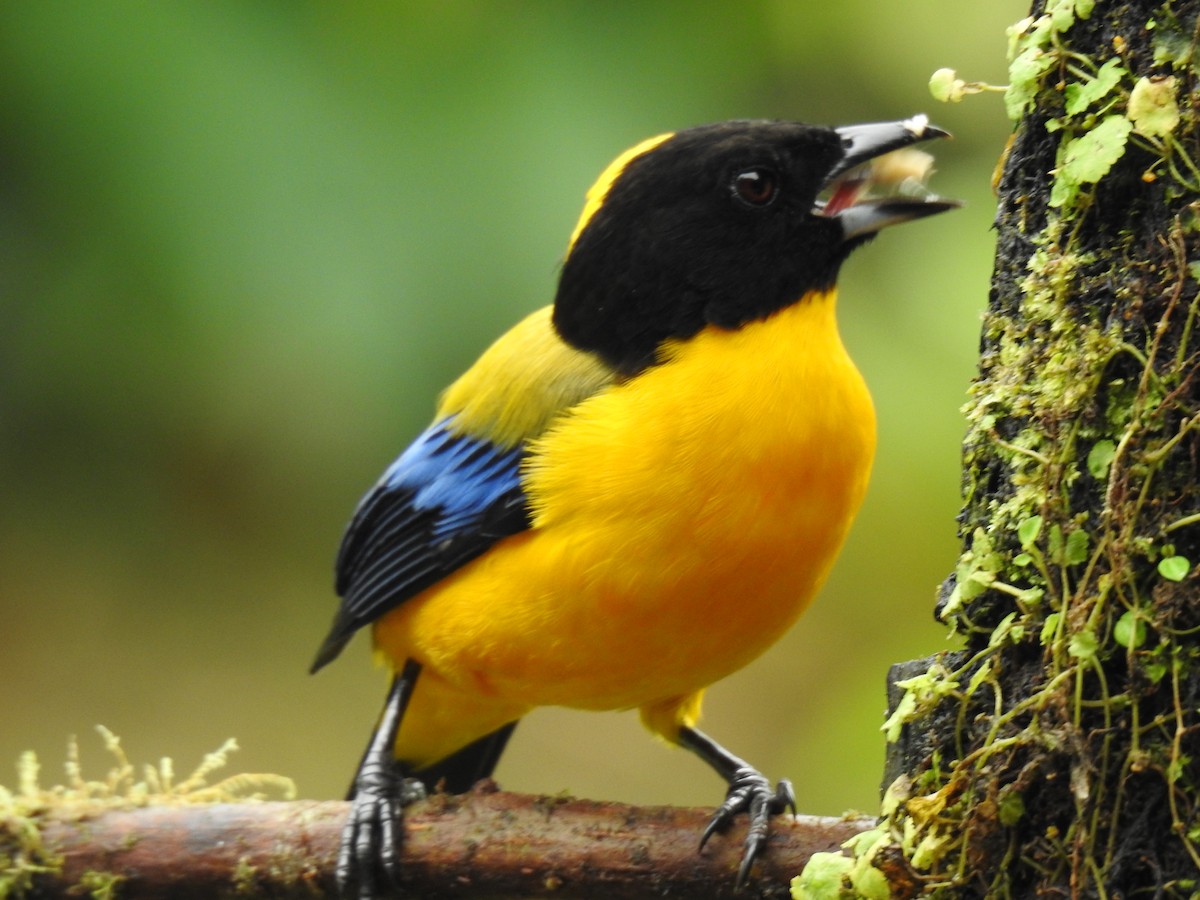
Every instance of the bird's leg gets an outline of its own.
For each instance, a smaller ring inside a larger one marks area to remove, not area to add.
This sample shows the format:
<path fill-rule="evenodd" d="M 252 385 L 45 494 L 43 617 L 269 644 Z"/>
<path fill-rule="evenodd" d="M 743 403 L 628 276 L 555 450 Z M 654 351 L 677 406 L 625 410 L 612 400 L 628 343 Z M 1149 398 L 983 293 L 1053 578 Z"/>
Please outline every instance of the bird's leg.
<path fill-rule="evenodd" d="M 781 780 L 775 787 L 757 770 L 722 747 L 700 731 L 684 726 L 679 729 L 678 743 L 697 755 L 719 774 L 729 785 L 726 799 L 713 815 L 700 840 L 701 850 L 713 834 L 726 828 L 739 813 L 746 812 L 749 818 L 745 847 L 736 882 L 737 889 L 744 884 L 754 861 L 765 849 L 769 827 L 770 816 L 790 809 L 794 816 L 796 809 L 795 796 L 790 780 Z"/>
<path fill-rule="evenodd" d="M 419 779 L 409 777 L 395 758 L 395 744 L 400 725 L 420 672 L 420 664 L 410 659 L 393 681 L 378 724 L 358 769 L 351 793 L 351 811 L 343 829 L 336 869 L 336 878 L 342 896 L 371 900 L 379 895 L 381 875 L 393 889 L 399 881 L 401 829 L 404 807 L 426 796 L 425 787 Z"/>

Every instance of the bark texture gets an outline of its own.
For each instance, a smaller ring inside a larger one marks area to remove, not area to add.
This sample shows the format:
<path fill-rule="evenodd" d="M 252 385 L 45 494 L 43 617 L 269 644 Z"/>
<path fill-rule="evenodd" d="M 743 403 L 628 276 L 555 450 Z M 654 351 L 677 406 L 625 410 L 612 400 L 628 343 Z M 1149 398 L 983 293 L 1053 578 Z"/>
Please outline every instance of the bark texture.
<path fill-rule="evenodd" d="M 894 719 L 905 751 L 896 765 L 888 824 L 873 851 L 896 895 L 972 897 L 1189 897 L 1200 888 L 1200 494 L 1200 331 L 1197 277 L 1200 273 L 1200 132 L 1196 72 L 1198 2 L 1040 2 L 1013 35 L 1008 110 L 1017 122 L 998 188 L 998 251 L 981 342 L 980 368 L 967 409 L 961 559 L 942 591 L 938 613 L 964 637 L 966 652 L 934 658 L 899 682 Z"/>
<path fill-rule="evenodd" d="M 403 848 L 403 896 L 499 898 L 551 897 L 570 898 L 732 897 L 744 829 L 713 837 L 702 854 L 697 852 L 698 838 L 712 810 L 648 807 L 503 793 L 484 781 L 473 793 L 461 796 L 438 795 L 408 809 Z M 125 810 L 101 809 L 85 815 L 75 806 L 48 813 L 39 824 L 37 861 L 49 869 L 31 877 L 36 897 L 67 897 L 107 890 L 122 898 L 209 898 L 235 896 L 307 897 L 335 895 L 333 865 L 348 804 L 339 801 L 156 806 Z M 813 853 L 830 851 L 871 823 L 858 820 L 779 816 L 773 822 L 770 849 L 739 898 L 787 898 L 789 882 Z M 0 820 L 0 859 L 29 861 L 31 836 L 14 822 Z"/>

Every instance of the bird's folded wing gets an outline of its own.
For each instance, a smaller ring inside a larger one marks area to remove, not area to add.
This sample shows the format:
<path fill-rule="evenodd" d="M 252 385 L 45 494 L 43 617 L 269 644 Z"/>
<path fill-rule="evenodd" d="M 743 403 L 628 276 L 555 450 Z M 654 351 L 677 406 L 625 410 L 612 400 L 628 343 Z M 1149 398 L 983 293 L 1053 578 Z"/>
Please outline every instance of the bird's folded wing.
<path fill-rule="evenodd" d="M 318 655 L 314 670 L 333 658 L 354 632 L 487 550 L 498 540 L 529 527 L 525 499 L 520 480 L 521 447 L 505 449 L 482 439 L 454 433 L 452 417 L 435 422 L 410 445 L 361 501 L 344 536 L 336 562 L 336 589 L 343 599 L 333 626 Z"/>
<path fill-rule="evenodd" d="M 444 395 L 436 420 L 399 457 L 361 501 L 344 536 L 336 562 L 336 588 L 343 600 L 312 667 L 314 672 L 337 656 L 353 633 L 483 553 L 501 539 L 529 528 L 530 519 L 522 483 L 521 463 L 529 441 L 539 437 L 557 416 L 610 383 L 614 373 L 592 356 L 569 347 L 554 332 L 548 307 L 533 313 L 497 341 Z"/>

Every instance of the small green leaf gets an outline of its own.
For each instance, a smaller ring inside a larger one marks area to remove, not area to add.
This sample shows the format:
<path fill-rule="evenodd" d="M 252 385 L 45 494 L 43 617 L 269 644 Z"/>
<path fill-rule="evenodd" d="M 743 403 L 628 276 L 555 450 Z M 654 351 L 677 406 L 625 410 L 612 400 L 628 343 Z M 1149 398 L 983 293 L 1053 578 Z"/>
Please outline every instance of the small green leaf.
<path fill-rule="evenodd" d="M 897 704 L 895 709 L 885 722 L 879 729 L 885 733 L 887 744 L 895 743 L 901 735 L 903 726 L 913 717 L 917 709 L 917 699 L 914 693 L 906 692 Z"/>
<path fill-rule="evenodd" d="M 1065 32 L 1073 25 L 1076 17 L 1075 0 L 1048 0 L 1045 9 L 1050 16 L 1055 30 L 1059 32 Z"/>
<path fill-rule="evenodd" d="M 1119 57 L 1114 57 L 1101 66 L 1093 78 L 1085 82 L 1072 82 L 1064 88 L 1065 103 L 1065 112 L 1069 115 L 1078 115 L 1107 96 L 1128 73 Z"/>
<path fill-rule="evenodd" d="M 871 855 L 877 845 L 886 844 L 889 836 L 885 826 L 877 825 L 876 827 L 853 835 L 840 846 L 850 852 L 851 856 L 857 859 Z M 900 776 L 888 790 L 894 789 L 901 802 L 911 797 L 912 781 L 905 776 Z"/>
<path fill-rule="evenodd" d="M 1023 634 L 1023 630 L 1020 626 L 1014 625 L 1017 613 L 1013 612 L 1008 614 L 997 624 L 989 638 L 988 647 L 998 647 L 1007 640 L 1011 639 L 1014 644 L 1019 642 Z"/>
<path fill-rule="evenodd" d="M 1146 628 L 1143 619 L 1133 610 L 1128 610 L 1119 618 L 1114 627 L 1114 638 L 1118 644 L 1126 648 L 1135 649 L 1143 644 L 1146 638 Z"/>
<path fill-rule="evenodd" d="M 1049 15 L 1042 15 L 1037 17 L 1029 16 L 1006 28 L 1006 33 L 1008 40 L 1006 59 L 1011 63 L 1022 52 L 1031 47 L 1049 47 L 1052 25 Z"/>
<path fill-rule="evenodd" d="M 889 900 L 893 896 L 890 885 L 884 873 L 864 859 L 860 859 L 858 864 L 851 870 L 850 879 L 855 897 L 864 900 Z"/>
<path fill-rule="evenodd" d="M 956 581 L 954 587 L 939 610 L 939 618 L 945 621 L 949 621 L 959 613 L 966 601 L 970 599 L 964 596 L 962 582 Z"/>
<path fill-rule="evenodd" d="M 1115 114 L 1106 117 L 1092 129 L 1068 143 L 1058 173 L 1080 183 L 1095 183 L 1106 175 L 1118 159 L 1123 155 L 1132 123 L 1123 116 Z"/>
<path fill-rule="evenodd" d="M 1065 565 L 1077 565 L 1086 561 L 1088 557 L 1089 537 L 1088 533 L 1080 528 L 1070 533 L 1066 540 L 1063 558 Z"/>
<path fill-rule="evenodd" d="M 1019 567 L 1026 567 L 1032 563 L 1032 556 L 1028 553 L 1023 552 L 1013 557 L 1012 563 Z"/>
<path fill-rule="evenodd" d="M 982 559 L 992 553 L 994 548 L 990 537 L 984 528 L 980 527 L 975 529 L 972 535 L 971 551 L 977 559 Z"/>
<path fill-rule="evenodd" d="M 989 588 L 996 580 L 996 575 L 994 572 L 982 570 L 971 571 L 966 583 L 971 586 L 971 590 L 967 592 L 973 597 L 981 594 Z"/>
<path fill-rule="evenodd" d="M 1131 93 L 1127 108 L 1127 115 L 1138 133 L 1150 137 L 1160 137 L 1172 133 L 1179 124 L 1180 115 L 1175 96 L 1176 90 L 1176 78 L 1172 76 L 1151 78 L 1143 77 L 1138 80 Z"/>
<path fill-rule="evenodd" d="M 1026 48 L 1015 57 L 1009 67 L 1009 85 L 1005 93 L 1005 105 L 1007 114 L 1011 120 L 1016 121 L 1020 119 L 1025 110 L 1033 100 L 1039 87 L 1042 76 L 1053 66 L 1056 56 L 1046 52 L 1039 46 L 1033 45 Z"/>
<path fill-rule="evenodd" d="M 1144 670 L 1148 679 L 1152 684 L 1156 684 L 1160 683 L 1167 673 L 1168 669 L 1167 664 L 1156 661 L 1146 663 Z"/>
<path fill-rule="evenodd" d="M 1068 652 L 1071 656 L 1082 659 L 1089 659 L 1095 656 L 1100 643 L 1095 633 L 1091 631 L 1081 631 L 1071 637 L 1068 646 Z"/>
<path fill-rule="evenodd" d="M 884 792 L 881 804 L 880 814 L 885 820 L 889 817 L 904 803 L 913 795 L 913 779 L 906 774 L 901 774 L 890 784 Z M 844 846 L 857 856 L 860 847 L 867 849 L 874 843 L 868 836 L 871 832 L 862 832 L 846 841 Z M 885 838 L 885 833 L 880 825 L 876 827 L 877 839 Z"/>
<path fill-rule="evenodd" d="M 1166 775 L 1168 782 L 1173 783 L 1179 780 L 1184 775 L 1191 760 L 1190 756 L 1186 754 L 1173 755 L 1168 764 L 1166 770 Z"/>
<path fill-rule="evenodd" d="M 1157 28 L 1153 34 L 1153 59 L 1155 67 L 1167 64 L 1178 70 L 1183 68 L 1190 67 L 1193 50 L 1191 35 L 1174 28 Z"/>
<path fill-rule="evenodd" d="M 997 811 L 1000 824 L 1007 827 L 1015 826 L 1025 814 L 1025 805 L 1022 794 L 1012 789 L 1008 789 L 1001 792 Z"/>
<path fill-rule="evenodd" d="M 791 894 L 794 900 L 839 900 L 849 895 L 843 880 L 843 876 L 848 876 L 854 861 L 840 853 L 822 852 L 813 854 L 809 859 L 801 873 L 791 881 Z"/>
<path fill-rule="evenodd" d="M 1175 582 L 1180 582 L 1189 574 L 1191 566 L 1190 561 L 1185 557 L 1176 555 L 1165 558 L 1159 561 L 1157 568 L 1159 574 L 1165 579 Z"/>
<path fill-rule="evenodd" d="M 1048 646 L 1053 640 L 1056 634 L 1060 619 L 1060 613 L 1050 613 L 1045 620 L 1040 635 L 1040 642 L 1042 646 Z"/>
<path fill-rule="evenodd" d="M 1059 160 L 1049 202 L 1053 206 L 1064 206 L 1073 203 L 1081 185 L 1097 182 L 1107 174 L 1124 153 L 1132 124 L 1124 115 L 1113 114 L 1106 117 L 1092 129 L 1076 138 L 1064 140 L 1059 150 Z"/>
<path fill-rule="evenodd" d="M 1022 548 L 1028 550 L 1033 546 L 1040 532 L 1042 524 L 1042 517 L 1035 515 L 1024 520 L 1018 525 L 1017 533 L 1020 544 Z"/>
<path fill-rule="evenodd" d="M 1049 530 L 1047 544 L 1047 549 L 1051 560 L 1061 565 L 1064 564 L 1064 539 L 1062 529 L 1058 524 L 1053 524 Z"/>
<path fill-rule="evenodd" d="M 991 635 L 988 639 L 988 647 L 998 647 L 1008 635 L 1009 630 L 1013 628 L 1013 621 L 1016 617 L 1016 612 L 1011 612 L 996 624 L 996 628 L 991 630 Z"/>
<path fill-rule="evenodd" d="M 968 683 L 967 692 L 968 696 L 973 695 L 980 685 L 990 677 L 992 672 L 992 661 L 989 659 L 982 664 L 972 676 Z"/>
<path fill-rule="evenodd" d="M 1043 588 L 1037 587 L 1024 589 L 1020 594 L 1018 599 L 1028 607 L 1032 608 L 1040 605 L 1044 597 L 1045 592 Z"/>
<path fill-rule="evenodd" d="M 1056 178 L 1052 184 L 1048 204 L 1053 207 L 1069 207 L 1073 206 L 1080 192 L 1080 184 L 1064 178 Z"/>
<path fill-rule="evenodd" d="M 943 102 L 958 102 L 962 100 L 964 95 L 962 80 L 958 78 L 955 70 L 950 68 L 942 68 L 935 71 L 930 78 L 929 85 L 930 92 L 934 99 Z"/>
<path fill-rule="evenodd" d="M 1115 456 L 1115 445 L 1113 441 L 1107 439 L 1103 439 L 1096 442 L 1088 453 L 1086 464 L 1089 472 L 1095 479 L 1100 480 L 1105 478 Z"/>
<path fill-rule="evenodd" d="M 1060 32 L 1065 32 L 1075 24 L 1076 19 L 1087 19 L 1091 14 L 1094 7 L 1095 0 L 1047 0 L 1045 10 L 1051 20 L 1054 30 Z"/>

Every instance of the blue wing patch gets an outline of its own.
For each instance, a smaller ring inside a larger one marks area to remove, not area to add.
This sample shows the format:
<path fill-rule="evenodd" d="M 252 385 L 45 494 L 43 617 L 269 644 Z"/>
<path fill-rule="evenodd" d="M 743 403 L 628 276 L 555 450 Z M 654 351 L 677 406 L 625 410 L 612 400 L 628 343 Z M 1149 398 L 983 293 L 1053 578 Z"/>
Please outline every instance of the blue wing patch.
<path fill-rule="evenodd" d="M 472 529 L 493 504 L 512 492 L 520 490 L 518 465 L 522 451 L 518 448 L 504 452 L 487 442 L 450 433 L 447 428 L 449 420 L 444 420 L 422 434 L 384 473 L 379 484 L 386 490 L 411 492 L 414 511 L 436 510 L 439 515 L 434 527 L 434 539 L 439 540 Z"/>
<path fill-rule="evenodd" d="M 336 588 L 343 601 L 310 671 L 315 671 L 337 656 L 355 631 L 486 551 L 498 540 L 529 527 L 528 511 L 520 480 L 521 447 L 503 449 L 483 439 L 452 433 L 450 416 L 432 425 L 405 450 L 361 501 L 344 536 L 336 563 Z"/>

